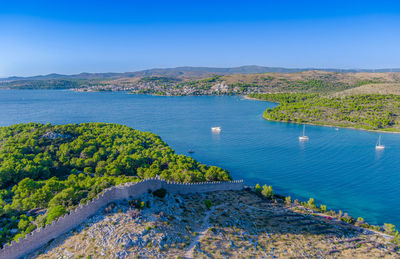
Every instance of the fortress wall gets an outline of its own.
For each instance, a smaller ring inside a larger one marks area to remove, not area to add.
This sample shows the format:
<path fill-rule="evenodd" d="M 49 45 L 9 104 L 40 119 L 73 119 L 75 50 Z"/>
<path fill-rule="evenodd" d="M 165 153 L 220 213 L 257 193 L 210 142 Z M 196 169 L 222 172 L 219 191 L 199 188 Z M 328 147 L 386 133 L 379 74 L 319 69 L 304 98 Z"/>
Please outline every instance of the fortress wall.
<path fill-rule="evenodd" d="M 191 183 L 180 183 L 170 182 L 154 178 L 145 180 L 135 183 L 127 183 L 123 185 L 111 187 L 102 192 L 99 196 L 90 201 L 86 204 L 81 204 L 74 210 L 54 221 L 49 225 L 35 230 L 24 238 L 20 238 L 18 242 L 12 241 L 10 245 L 5 245 L 0 251 L 0 258 L 9 259 L 18 258 L 30 253 L 41 247 L 53 239 L 69 231 L 78 226 L 90 216 L 94 215 L 99 209 L 111 202 L 121 200 L 137 197 L 145 193 L 149 190 L 153 191 L 157 189 L 164 188 L 171 193 L 179 193 L 183 194 L 192 193 L 199 193 L 216 191 L 237 190 L 243 189 L 243 181 L 219 182 Z"/>
<path fill-rule="evenodd" d="M 194 183 L 181 183 L 165 182 L 165 180 L 162 184 L 162 187 L 166 189 L 168 192 L 173 193 L 179 193 L 183 194 L 190 193 L 199 193 L 217 191 L 238 190 L 243 189 L 243 181 L 221 182 Z"/>

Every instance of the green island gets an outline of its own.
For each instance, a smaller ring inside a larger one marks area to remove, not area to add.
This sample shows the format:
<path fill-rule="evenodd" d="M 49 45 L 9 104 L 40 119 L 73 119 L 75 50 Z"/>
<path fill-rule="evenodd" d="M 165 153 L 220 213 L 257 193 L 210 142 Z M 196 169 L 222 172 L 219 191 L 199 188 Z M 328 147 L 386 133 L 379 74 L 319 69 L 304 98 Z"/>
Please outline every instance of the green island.
<path fill-rule="evenodd" d="M 187 156 L 175 154 L 173 150 L 156 135 L 148 132 L 141 132 L 123 125 L 99 123 L 92 123 L 60 125 L 29 123 L 0 128 L 0 242 L 1 246 L 49 223 L 77 206 L 95 197 L 106 188 L 128 182 L 133 182 L 158 175 L 164 179 L 180 182 L 225 181 L 232 180 L 228 172 L 218 167 L 204 165 Z"/>
<path fill-rule="evenodd" d="M 393 132 L 400 132 L 400 96 L 391 94 L 365 94 L 336 97 L 323 96 L 319 94 L 295 93 L 279 93 L 275 94 L 250 94 L 248 97 L 262 100 L 279 103 L 279 105 L 271 109 L 267 109 L 262 116 L 268 120 L 298 123 L 306 123 L 318 125 L 326 125 L 340 127 L 348 127 L 367 130 L 373 130 Z"/>

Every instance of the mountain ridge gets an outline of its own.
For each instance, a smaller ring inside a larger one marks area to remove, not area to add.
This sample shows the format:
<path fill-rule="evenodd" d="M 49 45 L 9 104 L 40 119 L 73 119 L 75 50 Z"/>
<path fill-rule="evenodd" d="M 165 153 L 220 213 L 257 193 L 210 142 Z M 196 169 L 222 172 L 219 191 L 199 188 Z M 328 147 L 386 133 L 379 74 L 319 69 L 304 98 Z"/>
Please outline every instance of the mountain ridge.
<path fill-rule="evenodd" d="M 38 75 L 25 77 L 15 76 L 0 78 L 0 80 L 6 81 L 25 80 L 40 80 L 63 79 L 114 79 L 130 77 L 151 76 L 155 75 L 175 77 L 179 76 L 192 77 L 200 77 L 214 74 L 218 75 L 241 74 L 266 73 L 276 72 L 277 73 L 292 73 L 306 71 L 313 71 L 311 70 L 319 71 L 336 72 L 349 73 L 364 72 L 368 73 L 381 72 L 400 72 L 400 68 L 367 69 L 348 69 L 326 68 L 296 68 L 274 67 L 269 67 L 254 65 L 247 65 L 243 66 L 223 68 L 219 67 L 203 67 L 185 66 L 170 68 L 154 68 L 130 72 L 110 72 L 94 73 L 84 72 L 77 74 L 66 75 L 64 74 L 53 73 L 45 75 Z"/>

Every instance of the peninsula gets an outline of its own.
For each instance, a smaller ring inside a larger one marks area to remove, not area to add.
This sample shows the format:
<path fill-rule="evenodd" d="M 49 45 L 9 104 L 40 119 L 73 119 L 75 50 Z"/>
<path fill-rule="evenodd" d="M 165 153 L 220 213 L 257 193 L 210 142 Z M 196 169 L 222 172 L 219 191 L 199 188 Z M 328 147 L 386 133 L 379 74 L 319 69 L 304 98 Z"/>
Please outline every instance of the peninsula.
<path fill-rule="evenodd" d="M 325 125 L 339 127 L 345 127 L 368 130 L 394 132 L 400 132 L 400 96 L 391 94 L 365 94 L 336 97 L 322 96 L 318 94 L 285 93 L 279 94 L 250 94 L 249 97 L 261 100 L 280 103 L 279 105 L 271 109 L 267 109 L 262 116 L 268 120 L 298 123 L 305 123 L 317 125 Z"/>
<path fill-rule="evenodd" d="M 271 186 L 244 187 L 242 181 L 231 181 L 230 173 L 218 167 L 203 165 L 189 157 L 175 154 L 159 137 L 151 133 L 138 131 L 122 125 L 101 123 L 91 123 L 58 125 L 30 123 L 0 128 L 0 157 L 1 161 L 0 176 L 1 249 L 0 254 L 12 258 L 17 254 L 37 258 L 50 258 L 62 256 L 89 257 L 107 257 L 111 255 L 157 257 L 173 256 L 184 257 L 220 257 L 237 255 L 289 257 L 294 255 L 331 257 L 355 255 L 361 258 L 368 255 L 392 258 L 400 255 L 399 245 L 400 236 L 394 225 L 386 223 L 382 226 L 370 225 L 361 218 L 355 219 L 346 213 L 330 210 L 324 205 L 317 205 L 312 197 L 306 202 L 275 194 Z"/>
<path fill-rule="evenodd" d="M 0 128 L 0 196 L 0 246 L 12 241 L 24 237 L 36 229 L 49 224 L 54 220 L 74 209 L 80 204 L 91 200 L 107 188 L 126 183 L 135 182 L 158 175 L 163 179 L 178 182 L 230 181 L 231 177 L 228 172 L 218 167 L 204 165 L 187 156 L 175 154 L 173 150 L 156 135 L 148 132 L 141 132 L 125 126 L 115 124 L 93 123 L 58 125 L 30 123 Z"/>

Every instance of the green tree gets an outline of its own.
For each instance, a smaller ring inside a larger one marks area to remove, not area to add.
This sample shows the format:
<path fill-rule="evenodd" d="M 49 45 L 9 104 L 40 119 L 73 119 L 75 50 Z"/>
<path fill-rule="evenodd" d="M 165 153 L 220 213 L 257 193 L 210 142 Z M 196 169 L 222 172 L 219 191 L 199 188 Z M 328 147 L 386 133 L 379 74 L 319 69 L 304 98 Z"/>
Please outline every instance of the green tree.
<path fill-rule="evenodd" d="M 61 205 L 59 205 L 50 209 L 50 210 L 46 219 L 46 224 L 49 224 L 54 220 L 67 213 L 67 212 L 66 208 Z"/>
<path fill-rule="evenodd" d="M 387 223 L 384 223 L 383 228 L 386 234 L 393 235 L 395 234 L 396 228 L 395 230 L 395 225 Z"/>
<path fill-rule="evenodd" d="M 316 206 L 315 202 L 313 198 L 310 198 L 307 203 L 308 207 L 312 209 L 315 209 L 316 207 Z"/>
<path fill-rule="evenodd" d="M 210 200 L 206 199 L 205 201 L 204 199 L 204 203 L 207 209 L 210 209 L 212 206 L 212 202 Z"/>
<path fill-rule="evenodd" d="M 270 186 L 264 185 L 262 190 L 261 193 L 261 194 L 269 199 L 272 199 L 274 195 L 273 191 L 272 186 Z"/>
<path fill-rule="evenodd" d="M 256 193 L 260 193 L 261 195 L 262 187 L 258 184 L 256 184 L 254 188 L 254 189 Z"/>

